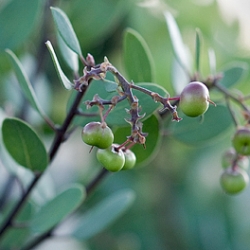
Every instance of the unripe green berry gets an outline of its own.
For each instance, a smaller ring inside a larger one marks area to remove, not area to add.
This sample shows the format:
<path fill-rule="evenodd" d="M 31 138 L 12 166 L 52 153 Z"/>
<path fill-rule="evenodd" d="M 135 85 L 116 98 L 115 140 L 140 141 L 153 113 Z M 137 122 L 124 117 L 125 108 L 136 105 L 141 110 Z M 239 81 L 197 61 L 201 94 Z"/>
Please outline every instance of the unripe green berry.
<path fill-rule="evenodd" d="M 250 128 L 248 127 L 239 127 L 234 135 L 232 142 L 235 149 L 237 153 L 238 153 L 242 155 L 250 155 Z"/>
<path fill-rule="evenodd" d="M 97 158 L 98 160 L 103 166 L 105 168 L 109 171 L 114 172 L 120 171 L 123 167 L 125 163 L 125 157 L 123 152 L 120 148 L 118 151 L 116 145 L 113 145 L 105 149 L 98 149 L 97 152 Z"/>
<path fill-rule="evenodd" d="M 106 123 L 95 122 L 91 122 L 87 124 L 86 124 L 83 129 L 82 132 L 82 139 L 86 144 L 97 147 L 103 149 L 110 147 L 112 145 L 114 138 L 113 132 L 112 131 L 106 124 Z"/>
<path fill-rule="evenodd" d="M 236 194 L 240 192 L 245 189 L 248 184 L 249 180 L 248 174 L 243 170 L 242 169 L 238 169 L 234 170 L 230 168 L 227 168 L 223 173 L 220 178 L 220 183 L 222 188 L 226 193 L 231 194 Z"/>
<path fill-rule="evenodd" d="M 135 166 L 136 162 L 136 157 L 134 153 L 129 149 L 126 149 L 124 152 L 125 159 L 125 163 L 122 169 L 122 170 L 126 170 L 131 169 Z"/>
<path fill-rule="evenodd" d="M 209 93 L 208 89 L 203 83 L 196 81 L 188 84 L 183 90 L 180 96 L 180 101 L 179 106 L 183 113 L 188 116 L 193 117 L 199 116 L 203 114 L 207 111 L 209 104 L 209 102 L 211 102 L 209 98 Z"/>

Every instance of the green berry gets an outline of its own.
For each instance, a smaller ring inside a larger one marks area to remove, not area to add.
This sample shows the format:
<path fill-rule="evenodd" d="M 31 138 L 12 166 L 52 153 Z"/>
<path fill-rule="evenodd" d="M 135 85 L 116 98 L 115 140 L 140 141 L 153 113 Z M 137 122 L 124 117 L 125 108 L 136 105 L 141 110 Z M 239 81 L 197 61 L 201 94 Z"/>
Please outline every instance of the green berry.
<path fill-rule="evenodd" d="M 250 155 L 250 128 L 248 127 L 239 127 L 234 135 L 232 142 L 235 149 L 237 153 L 238 153 L 242 155 Z"/>
<path fill-rule="evenodd" d="M 124 152 L 125 159 L 125 163 L 122 169 L 122 170 L 126 170 L 131 169 L 135 166 L 136 162 L 136 157 L 134 153 L 129 149 L 126 149 Z"/>
<path fill-rule="evenodd" d="M 226 193 L 231 194 L 236 194 L 240 192 L 245 189 L 248 184 L 249 180 L 248 174 L 245 171 L 241 169 L 234 170 L 230 168 L 227 168 L 223 173 L 220 178 L 220 183 L 222 188 Z"/>
<path fill-rule="evenodd" d="M 188 84 L 183 90 L 180 96 L 180 102 L 179 104 L 180 108 L 184 114 L 188 116 L 193 117 L 199 116 L 203 114 L 207 111 L 209 104 L 209 102 L 211 102 L 209 98 L 209 93 L 208 89 L 203 83 L 196 81 Z"/>
<path fill-rule="evenodd" d="M 100 163 L 109 171 L 114 172 L 120 171 L 123 167 L 125 163 L 125 157 L 123 152 L 120 148 L 118 151 L 116 145 L 113 145 L 108 148 L 104 149 L 98 149 L 97 152 L 97 158 Z"/>
<path fill-rule="evenodd" d="M 93 146 L 103 149 L 110 147 L 112 145 L 114 138 L 113 132 L 112 131 L 105 123 L 95 122 L 91 122 L 87 124 L 86 124 L 83 129 L 82 132 L 82 140 L 87 144 Z"/>

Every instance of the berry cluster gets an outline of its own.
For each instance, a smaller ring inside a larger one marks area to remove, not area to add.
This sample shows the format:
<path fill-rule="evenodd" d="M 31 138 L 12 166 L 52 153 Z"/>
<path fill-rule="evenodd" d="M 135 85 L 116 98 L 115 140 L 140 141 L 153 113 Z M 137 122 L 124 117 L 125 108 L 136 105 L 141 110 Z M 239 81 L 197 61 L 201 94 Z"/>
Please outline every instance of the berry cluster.
<path fill-rule="evenodd" d="M 113 143 L 114 137 L 112 130 L 109 128 L 105 122 L 99 123 L 101 122 L 90 122 L 83 127 L 82 134 L 82 139 L 85 143 L 89 145 L 98 147 L 97 154 L 97 159 L 108 171 L 115 172 L 122 170 L 132 169 L 135 165 L 136 161 L 136 156 L 129 148 L 125 148 L 124 146 Z"/>
<path fill-rule="evenodd" d="M 245 189 L 249 182 L 249 177 L 246 171 L 248 170 L 249 162 L 248 156 L 250 155 L 250 130 L 248 126 L 243 127 L 239 127 L 236 131 L 234 135 L 232 140 L 233 148 L 231 148 L 224 153 L 222 160 L 222 165 L 225 170 L 222 174 L 220 180 L 221 185 L 224 191 L 229 194 L 236 194 L 240 192 Z"/>

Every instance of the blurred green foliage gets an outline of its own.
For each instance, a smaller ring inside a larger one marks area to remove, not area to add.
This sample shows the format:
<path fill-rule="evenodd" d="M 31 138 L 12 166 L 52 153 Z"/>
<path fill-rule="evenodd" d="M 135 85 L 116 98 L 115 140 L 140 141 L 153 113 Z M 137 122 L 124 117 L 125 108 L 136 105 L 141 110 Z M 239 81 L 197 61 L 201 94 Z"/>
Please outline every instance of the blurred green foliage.
<path fill-rule="evenodd" d="M 249 59 L 245 54 L 250 52 L 240 48 L 237 42 L 239 27 L 237 21 L 228 26 L 223 19 L 216 1 L 212 1 L 207 5 L 201 5 L 198 1 L 188 0 L 143 1 L 121 0 L 55 0 L 51 1 L 3 0 L 0 5 L 0 106 L 7 114 L 20 117 L 33 124 L 48 145 L 51 140 L 51 132 L 40 118 L 30 110 L 11 72 L 11 66 L 4 51 L 7 47 L 15 52 L 29 76 L 42 107 L 57 124 L 65 118 L 68 94 L 60 84 L 45 44 L 47 40 L 52 41 L 62 67 L 69 78 L 73 78 L 70 69 L 59 52 L 59 47 L 56 43 L 56 32 L 49 6 L 59 7 L 67 14 L 77 35 L 83 55 L 92 54 L 97 62 L 102 62 L 104 56 L 127 77 L 123 63 L 123 37 L 126 28 L 132 28 L 142 36 L 151 52 L 154 66 L 154 81 L 163 87 L 173 96 L 177 90 L 173 84 L 181 70 L 174 72 L 174 54 L 163 11 L 170 11 L 174 16 L 182 34 L 183 43 L 189 48 L 188 56 L 195 58 L 195 45 L 196 27 L 201 32 L 200 51 L 200 72 L 205 77 L 210 74 L 208 51 L 211 47 L 215 53 L 218 72 L 225 68 L 227 77 L 236 79 L 226 87 L 234 87 L 243 92 L 249 91 L 247 66 Z M 219 187 L 219 177 L 221 172 L 220 159 L 222 152 L 230 147 L 233 130 L 228 112 L 223 106 L 209 108 L 215 110 L 216 118 L 209 116 L 203 122 L 197 119 L 195 123 L 184 116 L 181 129 L 167 119 L 161 125 L 162 129 L 159 135 L 157 117 L 151 116 L 152 124 L 145 124 L 145 131 L 160 137 L 161 143 L 151 159 L 130 171 L 124 171 L 108 176 L 92 195 L 88 198 L 81 212 L 89 211 L 95 204 L 117 190 L 128 188 L 135 190 L 136 196 L 135 202 L 125 215 L 103 231 L 86 241 L 77 238 L 78 245 L 71 249 L 111 250 L 192 249 L 210 250 L 219 249 L 250 249 L 250 220 L 248 215 L 250 207 L 249 188 L 237 197 L 226 196 Z M 55 190 L 60 190 L 61 186 L 74 181 L 84 183 L 97 172 L 97 162 L 79 142 L 80 134 L 77 129 L 78 135 L 66 146 L 67 154 L 56 159 L 49 172 L 55 182 L 46 180 L 44 186 L 53 187 L 45 192 L 47 200 Z M 143 147 L 135 150 L 139 159 L 155 149 L 152 145 L 159 145 L 157 140 L 149 138 L 148 143 L 153 143 L 144 151 Z M 0 159 L 0 185 L 2 191 L 7 174 Z M 211 99 L 221 101 L 221 95 L 211 90 Z M 20 218 L 26 220 L 29 216 L 25 214 L 27 209 L 35 210 L 29 203 Z M 194 73 L 196 60 L 190 60 L 189 69 Z M 15 185 L 10 195 L 14 200 L 17 187 Z M 13 239 L 11 234 L 4 244 L 7 246 Z M 42 245 L 36 249 L 54 249 L 51 247 Z M 234 69 L 227 67 L 235 61 L 240 62 L 233 65 Z M 64 223 L 66 230 L 70 225 L 70 221 Z M 183 127 L 190 130 L 183 135 Z M 212 134 L 218 127 L 219 133 Z M 202 142 L 204 137 L 207 143 Z"/>

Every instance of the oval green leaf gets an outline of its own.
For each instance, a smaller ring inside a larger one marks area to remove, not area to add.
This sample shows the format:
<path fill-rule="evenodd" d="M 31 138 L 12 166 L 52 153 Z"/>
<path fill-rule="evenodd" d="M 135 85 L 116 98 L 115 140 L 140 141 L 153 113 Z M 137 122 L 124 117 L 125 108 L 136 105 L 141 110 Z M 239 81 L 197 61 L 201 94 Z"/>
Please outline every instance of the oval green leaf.
<path fill-rule="evenodd" d="M 214 141 L 220 138 L 220 135 L 222 135 L 233 125 L 233 121 L 231 115 L 229 111 L 226 107 L 221 105 L 217 105 L 216 107 L 211 106 L 208 110 L 204 115 L 202 122 L 201 117 L 195 118 L 191 118 L 186 116 L 179 111 L 179 116 L 183 118 L 179 123 L 172 122 L 169 129 L 172 135 L 178 140 L 186 144 L 197 146 Z"/>
<path fill-rule="evenodd" d="M 37 97 L 33 88 L 19 60 L 14 53 L 10 50 L 6 50 L 8 58 L 10 59 L 11 63 L 19 83 L 22 90 L 25 96 L 31 105 L 41 116 L 45 118 L 46 116 L 38 101 Z"/>
<path fill-rule="evenodd" d="M 112 97 L 116 95 L 114 92 L 110 93 L 107 92 L 103 81 L 93 81 L 89 87 L 88 92 L 87 92 L 83 102 L 80 107 L 83 112 L 87 114 L 93 113 L 97 113 L 98 111 L 97 107 L 93 107 L 88 110 L 86 106 L 85 101 L 92 100 L 95 94 L 97 94 L 103 99 L 107 100 L 111 100 Z M 109 125 L 128 126 L 130 125 L 125 121 L 125 118 L 130 118 L 125 109 L 130 109 L 129 103 L 126 99 L 121 102 L 119 102 L 109 114 L 106 120 Z M 160 108 L 161 104 L 159 103 L 155 103 L 151 96 L 145 94 L 137 90 L 133 90 L 134 95 L 139 99 L 139 104 L 142 108 L 140 114 L 146 114 L 144 120 L 151 116 L 153 112 Z M 160 86 L 156 84 L 150 83 L 140 83 L 136 85 L 146 88 L 151 91 L 159 94 L 162 96 L 169 96 L 166 90 Z M 91 120 L 96 120 L 96 117 L 92 118 L 88 117 L 77 117 L 79 118 L 74 120 L 75 124 L 81 125 L 85 124 Z"/>
<path fill-rule="evenodd" d="M 44 145 L 41 140 L 36 133 L 28 124 L 21 120 L 16 118 L 7 118 L 3 121 L 2 128 L 2 137 L 6 148 L 15 161 L 21 165 L 33 171 L 37 171 L 41 172 L 45 170 L 48 164 L 48 156 Z"/>
<path fill-rule="evenodd" d="M 245 76 L 248 71 L 249 67 L 248 67 L 247 63 L 242 62 L 238 62 L 228 66 L 224 71 L 223 69 L 223 76 L 219 83 L 220 84 L 228 88 L 229 88 L 233 86 L 239 82 Z"/>
<path fill-rule="evenodd" d="M 129 28 L 125 31 L 123 43 L 123 51 L 124 65 L 129 78 L 135 83 L 142 82 L 153 82 L 154 77 L 153 66 L 153 59 L 147 44 L 143 38 L 139 33 L 134 30 Z"/>
<path fill-rule="evenodd" d="M 0 43 L 0 50 L 4 50 L 7 48 L 14 49 L 23 44 L 25 40 L 29 37 L 34 29 L 38 23 L 38 16 L 42 9 L 41 6 L 41 0 L 21 0 L 23 1 L 18 0 L 14 0 L 10 1 L 1 9 L 0 14 L 0 38 L 1 36 Z"/>
<path fill-rule="evenodd" d="M 135 199 L 135 194 L 131 189 L 122 190 L 118 191 L 111 195 L 84 214 L 82 218 L 79 219 L 79 222 L 73 233 L 76 238 L 83 240 L 85 240 L 99 233 L 106 228 L 118 218 L 131 206 Z"/>
<path fill-rule="evenodd" d="M 135 154 L 136 156 L 136 166 L 142 166 L 149 162 L 149 161 L 153 159 L 159 150 L 161 143 L 162 140 L 160 124 L 158 117 L 155 115 L 153 115 L 143 122 L 143 132 L 148 133 L 147 137 L 146 138 L 146 148 L 139 144 L 134 145 L 131 149 Z M 125 127 L 127 128 L 121 128 L 115 129 L 115 134 L 114 132 L 115 139 L 114 141 L 119 144 L 123 143 L 126 139 L 131 133 L 131 128 L 129 127 Z"/>
<path fill-rule="evenodd" d="M 77 54 L 68 47 L 58 32 L 57 33 L 57 39 L 60 51 L 62 55 L 65 62 L 70 69 L 74 72 L 78 72 L 79 67 L 78 56 Z"/>
<path fill-rule="evenodd" d="M 32 232 L 37 233 L 42 233 L 47 231 L 53 228 L 59 223 L 68 215 L 75 211 L 83 201 L 86 196 L 85 190 L 82 185 L 75 184 L 62 192 L 43 206 L 38 211 L 34 216 L 34 217 L 31 221 L 30 225 Z"/>
<path fill-rule="evenodd" d="M 74 85 L 70 81 L 66 76 L 62 70 L 56 55 L 54 51 L 53 47 L 50 41 L 48 41 L 47 40 L 46 45 L 49 51 L 53 61 L 55 67 L 59 78 L 61 82 L 64 86 L 65 88 L 69 90 L 73 88 Z"/>
<path fill-rule="evenodd" d="M 81 49 L 79 43 L 79 42 L 72 26 L 71 23 L 65 13 L 61 10 L 59 8 L 51 7 L 52 14 L 58 31 L 61 36 L 68 47 L 80 56 L 82 55 Z"/>

